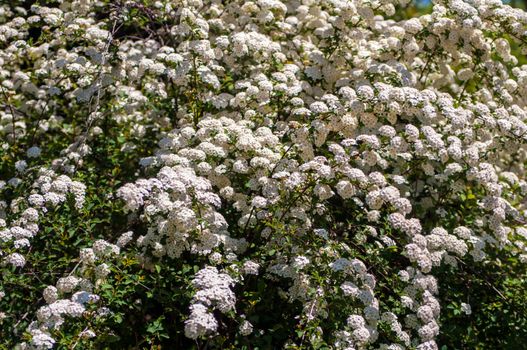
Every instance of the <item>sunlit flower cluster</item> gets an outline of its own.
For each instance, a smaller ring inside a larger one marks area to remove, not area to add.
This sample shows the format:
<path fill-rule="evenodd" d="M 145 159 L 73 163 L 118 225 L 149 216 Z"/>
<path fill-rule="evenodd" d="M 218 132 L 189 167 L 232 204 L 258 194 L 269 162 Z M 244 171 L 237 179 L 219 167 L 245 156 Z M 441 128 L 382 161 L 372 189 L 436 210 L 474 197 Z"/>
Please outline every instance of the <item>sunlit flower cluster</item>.
<path fill-rule="evenodd" d="M 17 148 L 19 140 L 47 140 L 46 135 L 60 136 L 60 130 L 80 129 L 69 145 L 45 164 L 46 144 L 28 144 L 14 164 L 13 178 L 0 180 L 1 193 L 24 187 L 25 195 L 0 201 L 0 257 L 2 264 L 24 269 L 32 238 L 43 233 L 38 221 L 70 201 L 72 210 L 82 210 L 86 203 L 86 185 L 74 179 L 82 178 L 84 162 L 97 146 L 93 141 L 111 121 L 129 138 L 120 151 L 124 156 L 137 148 L 140 140 L 151 137 L 158 146 L 137 162 L 135 179 L 115 186 L 112 201 L 121 201 L 130 221 L 117 239 L 95 240 L 90 248 L 82 248 L 76 268 L 43 291 L 43 301 L 27 331 L 31 338 L 21 348 L 50 349 L 57 343 L 53 332 L 68 321 L 108 315 L 97 289 L 111 273 L 115 259 L 125 259 L 134 246 L 145 269 L 153 272 L 157 265 L 206 258 L 187 287 L 193 291 L 182 330 L 189 339 L 214 339 L 226 326 L 219 316 L 232 319 L 240 336 L 262 334 L 243 306 L 250 280 L 257 278 L 290 305 L 302 304 L 295 316 L 300 337 L 287 345 L 300 348 L 324 341 L 333 349 L 439 349 L 435 341 L 440 331 L 441 301 L 437 295 L 443 286 L 436 269 L 486 260 L 489 252 L 509 246 L 523 261 L 527 261 L 525 213 L 527 142 L 527 69 L 511 52 L 511 44 L 527 53 L 527 14 L 495 0 L 436 0 L 431 13 L 398 21 L 394 15 L 408 1 L 312 0 L 203 1 L 199 0 L 157 1 L 151 9 L 132 0 L 111 6 L 92 0 L 66 0 L 59 7 L 32 6 L 28 10 L 0 5 L 0 65 L 1 87 L 0 136 L 4 149 Z M 157 18 L 164 25 L 146 29 L 144 37 L 127 36 L 132 8 Z M 81 110 L 85 115 L 83 126 L 72 125 L 71 117 Z M 87 329 L 78 337 L 97 338 L 97 332 Z M 471 305 L 462 303 L 463 313 L 471 315 Z M 40 28 L 42 38 L 34 42 L 35 28 Z M 101 7 L 111 14 L 101 17 Z"/>

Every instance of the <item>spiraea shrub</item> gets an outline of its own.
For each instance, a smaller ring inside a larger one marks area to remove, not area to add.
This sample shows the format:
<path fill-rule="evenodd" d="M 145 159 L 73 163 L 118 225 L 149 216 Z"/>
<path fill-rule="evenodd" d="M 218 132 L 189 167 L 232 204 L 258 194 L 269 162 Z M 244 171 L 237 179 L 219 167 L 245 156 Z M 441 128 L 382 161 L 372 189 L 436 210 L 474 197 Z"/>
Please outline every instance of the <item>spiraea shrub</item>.
<path fill-rule="evenodd" d="M 527 123 L 527 13 L 493 0 L 434 0 L 426 10 L 404 0 L 157 0 L 16 0 L 0 2 L 0 349 L 384 349 L 527 349 L 527 220 L 526 203 Z"/>

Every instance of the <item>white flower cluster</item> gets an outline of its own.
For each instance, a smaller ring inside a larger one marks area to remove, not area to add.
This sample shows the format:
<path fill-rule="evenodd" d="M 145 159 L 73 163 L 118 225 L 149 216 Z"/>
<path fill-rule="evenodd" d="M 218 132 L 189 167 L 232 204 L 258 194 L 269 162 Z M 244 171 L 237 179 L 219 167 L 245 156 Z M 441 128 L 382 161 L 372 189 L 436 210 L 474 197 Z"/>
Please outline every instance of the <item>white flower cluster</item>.
<path fill-rule="evenodd" d="M 326 216 L 335 197 L 354 203 L 367 215 L 366 238 L 375 240 L 381 247 L 400 246 L 413 265 L 402 272 L 409 312 L 406 323 L 390 322 L 404 345 L 432 348 L 438 328 L 437 282 L 430 273 L 442 263 L 454 264 L 469 253 L 476 260 L 484 259 L 486 247 L 506 245 L 512 232 L 506 218 L 519 219 L 522 209 L 511 205 L 524 194 L 523 169 L 514 168 L 513 185 L 500 181 L 500 172 L 511 164 L 511 141 L 526 138 L 525 100 L 514 83 L 493 79 L 470 100 L 464 99 L 466 81 L 485 78 L 477 67 L 487 67 L 485 75 L 510 76 L 504 63 L 491 57 L 493 50 L 481 28 L 495 29 L 494 12 L 509 11 L 511 16 L 524 15 L 505 6 L 472 5 L 456 2 L 435 5 L 432 14 L 399 23 L 373 16 L 371 3 L 311 1 L 296 7 L 286 3 L 267 13 L 267 1 L 242 5 L 243 15 L 254 29 L 272 20 L 293 40 L 278 42 L 260 32 L 241 32 L 235 23 L 226 35 L 216 37 L 209 31 L 198 41 L 188 41 L 188 52 L 178 51 L 178 67 L 185 67 L 185 74 L 192 74 L 193 66 L 181 63 L 190 58 L 211 66 L 195 68 L 204 84 L 196 86 L 180 77 L 175 82 L 198 90 L 200 98 L 211 102 L 214 110 L 198 119 L 181 111 L 178 128 L 163 136 L 156 156 L 142 163 L 162 167 L 155 178 L 126 185 L 119 192 L 130 210 L 142 209 L 142 216 L 150 225 L 150 233 L 138 242 L 156 256 L 178 257 L 185 250 L 204 255 L 220 247 L 243 255 L 243 235 L 234 249 L 228 247 L 232 235 L 251 231 L 273 218 L 298 228 L 296 233 L 308 239 L 317 215 Z M 353 260 L 338 258 L 330 263 L 333 271 L 353 271 L 353 280 L 340 284 L 344 294 L 362 299 L 366 323 L 338 333 L 342 342 L 360 347 L 377 340 L 376 324 L 382 313 L 374 296 L 375 276 L 356 270 Z M 308 318 L 325 315 L 318 296 L 307 293 L 312 282 L 305 270 L 311 260 L 319 260 L 320 255 L 305 252 L 306 246 L 299 245 L 290 249 L 298 255 L 292 260 L 278 253 L 267 271 L 293 281 L 287 297 L 305 301 Z M 474 214 L 479 218 L 473 225 L 456 214 L 457 227 L 447 230 L 441 226 L 449 207 L 458 203 L 459 196 L 474 196 L 474 190 L 483 194 Z M 227 70 L 242 77 L 228 93 L 214 93 Z M 277 249 L 284 241 L 268 229 L 261 231 L 262 249 Z M 224 203 L 240 213 L 238 221 L 228 225 L 216 210 Z M 342 42 L 331 56 L 324 53 L 328 38 L 338 34 Z M 196 319 L 213 320 L 199 306 L 193 309 Z M 192 13 L 196 26 L 205 31 L 200 21 L 206 21 L 200 13 Z M 392 234 L 378 232 L 385 217 L 388 221 Z M 328 249 L 339 240 L 337 235 L 326 235 Z M 424 231 L 421 219 L 434 216 Z M 502 49 L 505 63 L 516 60 Z M 209 240 L 197 246 L 190 237 Z M 455 75 L 450 66 L 465 66 Z M 392 3 L 380 8 L 389 15 Z M 460 51 L 457 42 L 471 42 Z M 477 62 L 475 49 L 485 53 Z M 283 64 L 276 66 L 269 62 L 269 57 Z M 437 55 L 419 55 L 425 49 Z M 513 146 L 514 152 L 522 154 L 520 146 Z M 200 190 L 193 181 L 204 181 Z M 248 55 L 256 63 L 246 64 Z M 213 261 L 220 262 L 222 257 L 214 255 Z M 455 86 L 450 91 L 444 90 L 448 84 Z M 217 327 L 204 328 L 207 334 Z M 212 23 L 219 25 L 221 17 Z"/>
<path fill-rule="evenodd" d="M 44 289 L 43 296 L 47 305 L 40 307 L 36 314 L 36 320 L 29 325 L 27 331 L 32 335 L 31 342 L 18 344 L 21 349 L 52 349 L 56 341 L 51 334 L 54 330 L 60 329 L 68 318 L 79 318 L 83 316 L 99 318 L 103 318 L 109 313 L 105 307 L 98 306 L 101 297 L 93 292 L 110 272 L 109 265 L 113 260 L 119 256 L 120 251 L 119 247 L 103 240 L 96 240 L 91 248 L 82 248 L 80 255 L 79 269 L 74 269 L 68 276 L 59 278 L 55 286 L 49 286 Z M 90 338 L 96 335 L 92 330 L 87 329 L 77 336 Z"/>
<path fill-rule="evenodd" d="M 215 333 L 218 326 L 217 322 L 209 308 L 216 309 L 224 313 L 234 309 L 235 300 L 235 296 L 231 289 L 235 281 L 227 274 L 223 273 L 219 273 L 215 267 L 209 266 L 197 272 L 192 282 L 197 291 L 192 300 L 193 304 L 189 307 L 191 312 L 189 318 L 185 323 L 185 335 L 193 340 L 199 337 Z"/>
<path fill-rule="evenodd" d="M 357 259 L 349 260 L 344 258 L 340 258 L 330 264 L 332 270 L 341 272 L 345 275 L 347 280 L 340 285 L 340 289 L 344 296 L 349 299 L 349 302 L 357 301 L 361 304 L 364 316 L 358 315 L 350 315 L 347 319 L 347 324 L 349 330 L 338 331 L 336 335 L 337 341 L 335 345 L 338 348 L 343 348 L 356 346 L 360 348 L 365 346 L 369 343 L 374 343 L 378 337 L 378 333 L 376 326 L 379 321 L 380 317 L 379 301 L 374 297 L 374 290 L 376 283 L 375 277 L 371 274 L 367 273 L 366 265 L 361 261 Z M 402 331 L 400 324 L 399 326 L 398 338 L 407 338 L 409 343 L 409 335 Z"/>
<path fill-rule="evenodd" d="M 68 196 L 72 196 L 74 200 L 74 206 L 78 209 L 82 208 L 85 200 L 85 185 L 77 181 L 72 181 L 67 175 L 57 175 L 54 171 L 44 168 L 38 170 L 37 178 L 32 184 L 29 195 L 18 198 L 12 201 L 10 207 L 6 208 L 5 202 L 1 202 L 0 211 L 5 216 L 5 211 L 9 210 L 9 214 L 16 215 L 18 218 L 12 221 L 7 225 L 4 219 L 0 219 L 0 257 L 4 256 L 3 262 L 19 267 L 23 267 L 26 261 L 23 254 L 16 252 L 29 249 L 31 238 L 38 234 L 40 229 L 38 224 L 41 217 L 45 215 L 49 210 L 58 206 L 67 200 Z M 4 253 L 10 252 L 8 255 Z"/>
<path fill-rule="evenodd" d="M 150 223 L 150 228 L 147 234 L 138 238 L 137 243 L 147 251 L 151 251 L 155 257 L 167 256 L 171 258 L 177 258 L 185 251 L 203 255 L 211 253 L 215 248 L 222 244 L 231 251 L 238 252 L 244 249 L 244 240 L 237 240 L 230 237 L 227 229 L 228 225 L 223 217 L 217 210 L 221 205 L 220 197 L 212 191 L 212 186 L 209 180 L 196 174 L 195 170 L 188 166 L 180 164 L 171 167 L 165 165 L 153 179 L 141 179 L 132 184 L 127 184 L 118 190 L 117 196 L 124 201 L 127 209 L 131 211 L 143 208 L 142 219 Z"/>

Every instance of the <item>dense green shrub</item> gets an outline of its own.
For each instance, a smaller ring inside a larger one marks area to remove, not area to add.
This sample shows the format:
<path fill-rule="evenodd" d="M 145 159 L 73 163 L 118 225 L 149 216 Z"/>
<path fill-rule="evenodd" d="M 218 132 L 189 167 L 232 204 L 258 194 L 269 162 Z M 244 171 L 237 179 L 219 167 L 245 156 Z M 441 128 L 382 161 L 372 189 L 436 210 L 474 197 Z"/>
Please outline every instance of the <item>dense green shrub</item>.
<path fill-rule="evenodd" d="M 0 349 L 422 349 L 527 349 L 526 193 L 527 120 L 527 13 L 493 1 L 435 1 L 425 10 L 402 1 L 278 0 L 239 1 L 48 0 L 0 3 Z"/>

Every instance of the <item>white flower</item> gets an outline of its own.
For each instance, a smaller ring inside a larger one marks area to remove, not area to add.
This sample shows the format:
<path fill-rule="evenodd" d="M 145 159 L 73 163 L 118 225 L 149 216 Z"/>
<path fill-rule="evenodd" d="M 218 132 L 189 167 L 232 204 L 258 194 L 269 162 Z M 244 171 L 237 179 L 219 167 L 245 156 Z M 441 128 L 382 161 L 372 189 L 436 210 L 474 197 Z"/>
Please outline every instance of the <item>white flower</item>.
<path fill-rule="evenodd" d="M 292 266 L 299 270 L 300 270 L 307 266 L 310 262 L 310 261 L 307 257 L 303 256 L 296 256 L 293 261 Z"/>
<path fill-rule="evenodd" d="M 241 335 L 246 336 L 252 333 L 253 331 L 253 327 L 251 323 L 249 321 L 245 320 L 244 320 L 240 326 L 239 329 Z"/>
<path fill-rule="evenodd" d="M 6 262 L 16 267 L 24 267 L 26 263 L 26 260 L 23 255 L 22 255 L 18 253 L 13 253 L 8 256 L 5 259 Z"/>
<path fill-rule="evenodd" d="M 360 327 L 362 328 L 355 329 L 352 334 L 356 341 L 360 344 L 364 344 L 368 342 L 371 334 L 370 335 L 370 331 L 365 327 Z"/>
<path fill-rule="evenodd" d="M 27 150 L 27 154 L 28 158 L 35 158 L 39 157 L 41 153 L 41 149 L 35 145 Z"/>
<path fill-rule="evenodd" d="M 223 273 L 219 273 L 215 267 L 208 266 L 197 272 L 192 281 L 194 287 L 198 289 L 192 300 L 202 304 L 217 307 L 220 311 L 225 312 L 233 309 L 236 300 L 234 294 L 230 288 L 234 284 L 234 280 L 228 275 Z"/>
<path fill-rule="evenodd" d="M 244 274 L 258 275 L 259 270 L 260 266 L 259 264 L 252 261 L 246 261 L 243 265 L 242 270 Z"/>
<path fill-rule="evenodd" d="M 116 245 L 120 248 L 122 248 L 124 247 L 132 240 L 133 236 L 133 231 L 128 231 L 124 233 L 118 238 Z"/>
<path fill-rule="evenodd" d="M 59 279 L 57 283 L 57 288 L 60 293 L 69 293 L 73 291 L 79 284 L 81 281 L 81 279 L 75 276 L 67 276 L 69 277 L 64 277 Z"/>
<path fill-rule="evenodd" d="M 351 328 L 356 329 L 365 327 L 366 324 L 364 319 L 362 316 L 358 315 L 352 315 L 347 318 L 347 323 Z"/>
<path fill-rule="evenodd" d="M 202 336 L 215 333 L 218 327 L 218 324 L 212 313 L 208 312 L 207 307 L 203 305 L 198 303 L 190 306 L 191 313 L 189 317 L 185 322 L 185 336 L 191 339 L 196 339 Z"/>
<path fill-rule="evenodd" d="M 38 349 L 51 349 L 53 348 L 56 341 L 51 337 L 49 333 L 42 332 L 42 331 L 38 329 L 33 329 L 35 330 L 31 330 L 31 344 L 37 348 Z"/>
<path fill-rule="evenodd" d="M 90 339 L 95 337 L 96 335 L 97 334 L 93 331 L 89 329 L 85 330 L 83 330 L 83 331 L 79 333 L 79 337 L 83 338 L 84 339 Z"/>
<path fill-rule="evenodd" d="M 15 168 L 17 172 L 22 173 L 25 171 L 28 165 L 26 161 L 24 160 L 20 160 L 16 162 L 15 163 Z"/>
<path fill-rule="evenodd" d="M 461 303 L 461 311 L 467 315 L 469 315 L 473 312 L 472 311 L 470 304 L 465 303 Z"/>
<path fill-rule="evenodd" d="M 56 287 L 52 286 L 49 286 L 44 289 L 43 296 L 46 302 L 46 303 L 50 304 L 55 302 L 58 298 L 58 291 Z"/>

